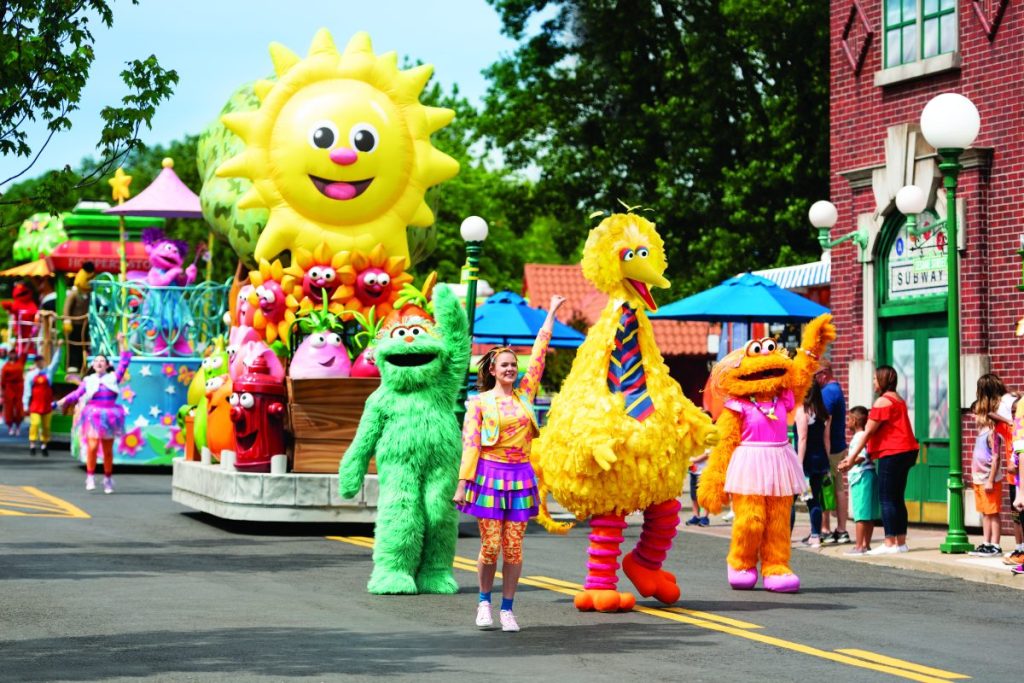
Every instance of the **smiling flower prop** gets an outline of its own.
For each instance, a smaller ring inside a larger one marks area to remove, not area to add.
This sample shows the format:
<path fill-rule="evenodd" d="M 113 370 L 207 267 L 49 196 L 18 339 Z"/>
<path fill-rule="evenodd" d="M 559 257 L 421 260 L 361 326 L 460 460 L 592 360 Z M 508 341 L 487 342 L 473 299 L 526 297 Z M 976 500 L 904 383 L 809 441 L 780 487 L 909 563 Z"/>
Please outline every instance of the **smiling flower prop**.
<path fill-rule="evenodd" d="M 217 176 L 249 178 L 254 186 L 239 200 L 238 208 L 269 208 L 269 217 L 256 245 L 255 258 L 272 259 L 285 250 L 301 247 L 311 251 L 325 241 L 332 252 L 359 249 L 367 252 L 381 242 L 389 255 L 409 259 L 406 226 L 430 226 L 435 218 L 423 199 L 426 189 L 457 174 L 458 162 L 431 146 L 430 135 L 452 121 L 453 110 L 422 106 L 418 98 L 432 73 L 432 67 L 424 64 L 405 71 L 398 70 L 396 53 L 375 56 L 368 34 L 358 32 L 340 55 L 328 31 L 319 30 L 305 60 L 276 42 L 269 47 L 277 81 L 258 81 L 253 89 L 261 104 L 257 111 L 225 114 L 222 121 L 246 142 L 246 150 L 218 167 Z"/>
<path fill-rule="evenodd" d="M 300 247 L 293 251 L 292 265 L 285 269 L 282 284 L 288 297 L 287 303 L 290 308 L 304 312 L 320 307 L 325 293 L 329 303 L 329 310 L 338 316 L 344 309 L 344 305 L 334 297 L 341 283 L 339 273 L 347 258 L 347 252 L 332 253 L 327 244 L 322 242 L 311 252 Z"/>
<path fill-rule="evenodd" d="M 343 301 L 346 309 L 366 314 L 370 308 L 375 308 L 377 315 L 382 318 L 387 316 L 393 309 L 403 287 L 412 281 L 412 277 L 404 271 L 405 262 L 401 257 L 387 256 L 382 245 L 378 244 L 366 256 L 358 250 L 341 254 L 343 264 L 338 273 L 342 284 L 334 297 Z"/>
<path fill-rule="evenodd" d="M 249 304 L 254 307 L 253 327 L 262 333 L 267 343 L 271 344 L 279 338 L 287 344 L 289 328 L 294 317 L 291 311 L 287 308 L 285 291 L 281 283 L 284 276 L 284 268 L 278 259 L 271 264 L 262 259 L 259 264 L 259 270 L 250 272 L 250 280 L 254 289 L 249 293 Z"/>

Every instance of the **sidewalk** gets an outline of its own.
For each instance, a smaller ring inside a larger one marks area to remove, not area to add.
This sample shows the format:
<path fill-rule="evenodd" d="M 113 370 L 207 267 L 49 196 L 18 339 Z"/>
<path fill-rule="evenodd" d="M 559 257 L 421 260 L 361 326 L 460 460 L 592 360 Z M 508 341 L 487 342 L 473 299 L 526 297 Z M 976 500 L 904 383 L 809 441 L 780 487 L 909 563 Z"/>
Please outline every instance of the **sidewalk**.
<path fill-rule="evenodd" d="M 796 526 L 792 534 L 794 551 L 811 552 L 839 560 L 868 563 L 897 568 L 935 573 L 975 582 L 999 585 L 1024 590 L 1024 575 L 1017 576 L 1011 573 L 1011 567 L 1002 562 L 1002 556 L 992 558 L 976 557 L 965 554 L 948 554 L 940 552 L 939 547 L 945 538 L 945 529 L 910 526 L 906 540 L 911 552 L 893 555 L 871 556 L 848 556 L 843 553 L 853 548 L 852 544 L 826 545 L 818 549 L 806 548 L 799 540 L 809 534 L 809 527 L 806 514 L 798 513 Z M 727 538 L 731 538 L 731 525 L 721 520 L 721 516 L 711 516 L 711 526 L 704 527 L 679 525 L 680 530 L 686 533 L 695 533 Z M 1005 554 L 1014 548 L 1013 537 L 1003 536 L 1001 544 Z M 875 528 L 873 548 L 882 543 L 882 532 L 880 528 Z M 689 499 L 683 499 L 684 507 L 682 516 L 684 520 L 689 518 Z M 971 536 L 970 541 L 975 544 L 982 542 L 978 536 Z M 853 535 L 852 521 L 848 530 Z"/>

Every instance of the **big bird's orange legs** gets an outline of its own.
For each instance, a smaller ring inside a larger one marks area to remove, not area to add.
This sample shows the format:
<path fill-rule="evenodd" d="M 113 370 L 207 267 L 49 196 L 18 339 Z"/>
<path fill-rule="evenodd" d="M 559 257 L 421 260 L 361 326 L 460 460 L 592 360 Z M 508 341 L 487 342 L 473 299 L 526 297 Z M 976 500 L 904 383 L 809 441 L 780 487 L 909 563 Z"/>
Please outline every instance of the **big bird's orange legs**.
<path fill-rule="evenodd" d="M 591 527 L 588 568 L 588 572 L 583 591 L 577 594 L 574 600 L 575 607 L 582 611 L 591 611 L 612 612 L 631 609 L 635 604 L 635 596 L 629 593 L 619 593 L 617 589 L 620 547 L 623 540 L 622 531 L 627 525 L 622 515 L 598 515 L 592 517 L 590 523 Z"/>
<path fill-rule="evenodd" d="M 672 546 L 679 522 L 680 503 L 675 498 L 653 505 L 644 510 L 645 519 L 640 538 L 635 549 L 623 559 L 623 570 L 640 594 L 646 597 L 653 597 L 666 604 L 673 604 L 681 595 L 675 576 L 661 567 L 668 551 Z"/>

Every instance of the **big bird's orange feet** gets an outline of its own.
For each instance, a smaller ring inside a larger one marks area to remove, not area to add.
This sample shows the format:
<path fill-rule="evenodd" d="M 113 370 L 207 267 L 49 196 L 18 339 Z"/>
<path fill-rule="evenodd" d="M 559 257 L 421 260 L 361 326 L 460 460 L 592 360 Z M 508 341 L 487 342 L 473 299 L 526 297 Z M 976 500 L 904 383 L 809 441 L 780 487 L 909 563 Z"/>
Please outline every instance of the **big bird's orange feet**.
<path fill-rule="evenodd" d="M 632 609 L 636 602 L 635 596 L 630 593 L 621 593 L 614 590 L 585 589 L 575 596 L 574 605 L 579 611 L 592 611 L 607 612 L 628 611 Z"/>
<path fill-rule="evenodd" d="M 623 558 L 622 567 L 624 572 L 637 589 L 640 594 L 646 597 L 653 597 L 665 604 L 672 604 L 680 598 L 680 590 L 676 582 L 676 578 L 672 573 L 662 569 L 652 569 L 639 564 L 631 551 Z"/>

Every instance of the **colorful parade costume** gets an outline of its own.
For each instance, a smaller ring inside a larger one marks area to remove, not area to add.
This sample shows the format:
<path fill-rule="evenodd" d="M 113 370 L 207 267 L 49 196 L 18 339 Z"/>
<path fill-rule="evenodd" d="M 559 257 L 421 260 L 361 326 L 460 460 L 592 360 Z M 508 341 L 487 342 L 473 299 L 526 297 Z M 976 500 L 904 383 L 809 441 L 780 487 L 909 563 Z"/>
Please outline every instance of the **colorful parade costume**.
<path fill-rule="evenodd" d="M 373 594 L 456 593 L 459 587 L 451 571 L 458 531 L 458 515 L 452 502 L 458 479 L 460 440 L 459 427 L 452 415 L 469 360 L 470 342 L 467 319 L 456 296 L 445 286 L 434 289 L 435 322 L 410 306 L 389 316 L 376 339 L 375 358 L 381 373 L 381 386 L 368 397 L 354 440 L 345 453 L 339 469 L 339 492 L 342 498 L 352 498 L 361 490 L 371 456 L 375 456 L 380 490 L 375 528 L 374 567 L 366 589 Z"/>
<path fill-rule="evenodd" d="M 3 398 L 3 416 L 9 434 L 18 434 L 24 417 L 24 408 L 22 400 L 24 392 L 24 378 L 25 354 L 12 354 L 0 370 L 0 388 Z"/>
<path fill-rule="evenodd" d="M 765 590 L 777 592 L 797 592 L 801 582 L 790 566 L 790 514 L 794 496 L 805 489 L 802 466 L 788 439 L 787 415 L 802 401 L 819 366 L 818 359 L 836 335 L 830 316 L 825 314 L 810 322 L 805 328 L 801 347 L 793 359 L 772 339 L 753 340 L 727 355 L 713 368 L 708 389 L 718 397 L 725 397 L 724 407 L 716 423 L 722 439 L 712 453 L 699 483 L 698 503 L 716 515 L 731 496 L 734 519 L 730 551 L 727 560 L 727 578 L 731 587 L 738 590 L 751 590 L 758 581 L 757 563 L 760 558 Z"/>
<path fill-rule="evenodd" d="M 537 519 L 549 530 L 559 530 L 543 506 L 545 490 L 579 519 L 589 518 L 591 527 L 588 569 L 583 591 L 574 599 L 577 609 L 605 611 L 629 610 L 635 603 L 635 595 L 617 592 L 620 549 L 626 515 L 641 509 L 645 520 L 638 545 L 623 558 L 622 568 L 640 594 L 671 604 L 681 594 L 674 575 L 662 568 L 679 523 L 679 497 L 690 458 L 718 441 L 712 421 L 686 398 L 661 357 L 645 310 L 656 310 L 650 287 L 667 287 L 664 245 L 653 224 L 633 213 L 612 215 L 591 231 L 585 246 L 582 265 L 585 276 L 610 298 L 599 320 L 592 326 L 558 395 L 553 399 L 548 421 L 533 447 L 533 457 L 543 502 Z"/>
<path fill-rule="evenodd" d="M 458 506 L 461 511 L 478 518 L 517 522 L 525 522 L 538 513 L 538 495 L 536 479 L 530 460 L 530 444 L 538 432 L 537 420 L 532 405 L 539 389 L 551 332 L 541 331 L 536 338 L 528 368 L 511 396 L 497 396 L 491 391 L 474 396 L 468 403 L 463 432 L 463 457 L 458 478 L 466 480 L 466 502 Z"/>
<path fill-rule="evenodd" d="M 106 493 L 113 493 L 113 439 L 123 433 L 126 413 L 125 409 L 117 403 L 120 393 L 120 384 L 129 366 L 131 355 L 127 350 L 121 353 L 116 371 L 100 374 L 92 373 L 84 377 L 79 387 L 59 402 L 63 406 L 72 405 L 81 401 L 83 405 L 75 421 L 77 436 L 85 441 L 87 457 L 87 489 L 92 490 L 98 448 L 102 445 L 104 456 L 104 488 Z"/>
<path fill-rule="evenodd" d="M 29 434 L 30 454 L 35 455 L 36 442 L 40 443 L 41 455 L 48 455 L 47 446 L 50 439 L 50 427 L 52 415 L 53 390 L 52 386 L 54 372 L 61 359 L 62 348 L 58 346 L 49 365 L 44 368 L 32 367 L 25 376 L 25 386 L 23 396 L 23 407 L 29 414 Z"/>

